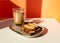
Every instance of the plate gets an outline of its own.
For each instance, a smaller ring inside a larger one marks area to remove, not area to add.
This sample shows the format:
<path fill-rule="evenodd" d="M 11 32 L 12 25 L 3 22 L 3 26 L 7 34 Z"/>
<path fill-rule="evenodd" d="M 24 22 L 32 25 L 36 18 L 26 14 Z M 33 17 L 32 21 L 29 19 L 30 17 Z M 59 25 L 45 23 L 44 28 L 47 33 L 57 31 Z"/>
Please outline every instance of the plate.
<path fill-rule="evenodd" d="M 21 31 L 21 26 L 18 26 L 13 23 L 13 24 L 9 26 L 10 29 L 20 34 L 21 35 L 27 36 L 28 37 L 32 37 L 30 38 L 35 37 L 36 37 L 40 35 L 41 35 L 44 30 L 44 27 L 38 24 L 38 26 L 42 27 L 42 31 L 41 31 L 35 35 L 31 36 L 30 36 L 25 33 Z M 26 20 L 25 22 L 29 21 L 28 22 L 34 21 L 32 20 Z"/>

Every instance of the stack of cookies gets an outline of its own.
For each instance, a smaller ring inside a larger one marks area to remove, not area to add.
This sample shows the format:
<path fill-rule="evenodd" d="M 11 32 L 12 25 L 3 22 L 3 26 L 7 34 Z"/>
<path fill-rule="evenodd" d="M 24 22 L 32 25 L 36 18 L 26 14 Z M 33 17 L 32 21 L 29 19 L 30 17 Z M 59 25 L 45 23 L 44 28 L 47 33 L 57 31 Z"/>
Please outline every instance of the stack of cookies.
<path fill-rule="evenodd" d="M 36 23 L 30 22 L 24 22 L 24 25 L 23 23 L 21 31 L 25 33 L 30 36 L 36 35 L 37 34 L 42 31 L 42 27 L 38 26 Z"/>

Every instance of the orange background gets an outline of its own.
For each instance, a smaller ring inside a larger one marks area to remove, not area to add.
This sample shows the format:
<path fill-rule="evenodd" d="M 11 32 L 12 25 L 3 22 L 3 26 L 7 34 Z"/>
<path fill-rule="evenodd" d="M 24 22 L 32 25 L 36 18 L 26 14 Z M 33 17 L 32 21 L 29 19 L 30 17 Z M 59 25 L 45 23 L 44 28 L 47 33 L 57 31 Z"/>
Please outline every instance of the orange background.
<path fill-rule="evenodd" d="M 59 21 L 60 23 L 60 0 L 43 0 L 42 3 L 42 15 L 41 13 L 42 18 L 53 18 Z"/>
<path fill-rule="evenodd" d="M 41 10 L 42 4 L 42 0 L 26 0 L 26 14 L 27 18 L 40 18 L 41 16 Z"/>
<path fill-rule="evenodd" d="M 13 16 L 12 12 L 12 8 L 17 7 L 21 7 L 25 8 L 25 11 L 27 11 L 26 14 L 28 18 L 30 17 L 34 17 L 32 16 L 36 17 L 49 18 L 54 18 L 60 22 L 60 0 L 0 0 L 0 18 L 9 18 L 13 17 L 12 14 Z"/>
<path fill-rule="evenodd" d="M 26 17 L 29 18 L 36 18 L 34 17 L 39 18 L 41 17 L 41 10 L 42 4 L 42 0 L 37 0 L 39 1 L 35 0 L 11 0 L 12 2 L 21 7 L 25 8 L 26 13 Z"/>
<path fill-rule="evenodd" d="M 0 0 L 0 18 L 9 18 L 13 17 L 12 10 L 12 8 L 18 7 L 22 7 L 25 8 L 26 14 L 27 19 L 28 18 L 31 18 L 38 17 L 36 18 L 41 17 L 41 2 L 42 4 L 41 0 L 36 1 L 38 0 Z"/>
<path fill-rule="evenodd" d="M 14 3 L 9 0 L 0 0 L 0 18 L 11 18 L 12 16 L 12 8 L 18 7 L 20 7 L 14 4 Z"/>

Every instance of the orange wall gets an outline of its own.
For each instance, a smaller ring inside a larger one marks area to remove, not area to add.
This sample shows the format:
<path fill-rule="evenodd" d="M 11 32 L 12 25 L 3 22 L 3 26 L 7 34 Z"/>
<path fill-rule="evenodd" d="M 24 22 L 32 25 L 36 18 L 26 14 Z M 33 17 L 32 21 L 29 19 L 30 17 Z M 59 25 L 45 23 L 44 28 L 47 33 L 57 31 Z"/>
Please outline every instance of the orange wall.
<path fill-rule="evenodd" d="M 14 17 L 12 16 L 13 14 L 12 14 L 12 8 L 15 8 L 15 7 L 22 7 L 25 8 L 25 11 L 26 11 L 26 8 L 29 8 L 27 9 L 27 16 L 29 18 L 30 17 L 54 18 L 60 22 L 60 0 L 0 0 L 0 18 L 9 18 L 9 17 Z M 42 8 L 41 8 L 42 5 Z M 26 6 L 26 5 L 28 5 Z M 41 9 L 43 9 L 41 10 Z M 42 3 L 42 4 L 41 4 Z M 42 12 L 41 12 L 42 11 Z"/>
<path fill-rule="evenodd" d="M 21 7 L 25 8 L 26 16 L 28 18 L 38 17 L 36 18 L 41 17 L 41 8 L 42 0 L 37 0 L 39 1 L 35 0 L 11 0 L 12 2 Z"/>
<path fill-rule="evenodd" d="M 0 0 L 0 18 L 11 18 L 13 16 L 12 12 L 12 8 L 19 7 L 13 3 L 9 0 Z"/>
<path fill-rule="evenodd" d="M 20 7 L 25 8 L 25 13 L 27 18 L 37 17 L 41 17 L 41 5 L 42 1 L 41 3 L 42 0 L 37 0 L 39 1 L 35 0 L 0 0 L 0 18 L 9 18 L 13 17 L 12 10 L 12 9 L 16 7 Z"/>
<path fill-rule="evenodd" d="M 41 10 L 42 4 L 42 0 L 26 0 L 26 10 L 27 18 L 40 18 L 41 16 Z"/>
<path fill-rule="evenodd" d="M 60 0 L 43 0 L 42 3 L 42 18 L 54 18 L 60 22 Z"/>

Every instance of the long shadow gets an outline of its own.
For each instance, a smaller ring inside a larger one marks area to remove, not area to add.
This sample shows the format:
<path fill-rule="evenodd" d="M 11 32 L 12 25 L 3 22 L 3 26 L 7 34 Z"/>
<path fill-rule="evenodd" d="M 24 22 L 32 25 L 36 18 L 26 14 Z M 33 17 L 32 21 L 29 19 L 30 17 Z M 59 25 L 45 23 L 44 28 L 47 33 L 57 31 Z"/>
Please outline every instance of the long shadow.
<path fill-rule="evenodd" d="M 12 11 L 13 13 L 12 9 L 15 8 L 21 8 L 9 0 L 0 0 L 0 18 L 12 18 L 13 16 L 13 14 Z M 11 21 L 13 20 L 10 20 L 6 21 L 0 22 L 0 29 L 6 27 L 13 22 Z"/>

